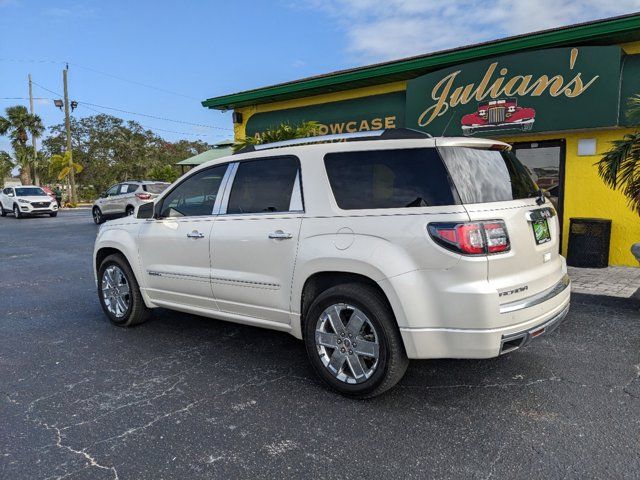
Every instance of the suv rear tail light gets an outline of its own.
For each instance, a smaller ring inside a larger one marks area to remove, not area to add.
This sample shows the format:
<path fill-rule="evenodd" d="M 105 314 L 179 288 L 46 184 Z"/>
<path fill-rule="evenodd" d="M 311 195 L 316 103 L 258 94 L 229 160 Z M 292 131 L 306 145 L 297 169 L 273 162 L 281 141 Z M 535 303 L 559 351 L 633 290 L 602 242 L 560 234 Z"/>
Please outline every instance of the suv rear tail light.
<path fill-rule="evenodd" d="M 143 200 L 147 200 L 151 199 L 151 194 L 147 193 L 136 193 L 135 195 L 138 199 Z"/>
<path fill-rule="evenodd" d="M 499 253 L 509 251 L 510 247 L 510 243 L 505 223 L 500 220 L 493 220 L 489 221 L 454 223 L 450 222 L 442 223 L 430 223 L 427 228 L 430 235 L 436 243 L 449 250 L 468 255 L 479 255 Z"/>

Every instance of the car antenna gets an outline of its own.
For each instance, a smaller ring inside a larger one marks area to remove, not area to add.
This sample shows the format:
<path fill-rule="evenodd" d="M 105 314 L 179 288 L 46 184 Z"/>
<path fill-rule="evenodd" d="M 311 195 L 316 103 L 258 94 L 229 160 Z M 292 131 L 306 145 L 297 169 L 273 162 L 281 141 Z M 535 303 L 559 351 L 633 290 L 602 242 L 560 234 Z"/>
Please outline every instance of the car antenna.
<path fill-rule="evenodd" d="M 456 112 L 453 112 L 450 117 L 441 135 L 441 137 L 444 137 L 447 130 L 452 120 L 455 113 Z"/>

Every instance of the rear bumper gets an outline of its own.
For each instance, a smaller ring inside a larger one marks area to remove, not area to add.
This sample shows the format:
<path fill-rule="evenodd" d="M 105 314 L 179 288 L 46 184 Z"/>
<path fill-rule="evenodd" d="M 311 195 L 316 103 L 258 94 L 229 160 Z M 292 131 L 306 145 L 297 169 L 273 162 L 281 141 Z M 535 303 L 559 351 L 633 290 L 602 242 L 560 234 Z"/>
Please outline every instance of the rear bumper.
<path fill-rule="evenodd" d="M 415 359 L 444 358 L 492 358 L 524 346 L 533 339 L 556 328 L 564 319 L 568 313 L 570 301 L 570 282 L 567 282 L 565 288 L 556 290 L 553 296 L 544 298 L 543 302 L 524 307 L 518 311 L 517 318 L 526 317 L 526 320 L 506 326 L 495 328 L 401 328 L 400 330 L 408 357 Z M 502 317 L 506 315 L 513 315 L 514 312 L 495 313 L 494 317 Z M 478 324 L 490 323 L 490 319 L 479 319 Z"/>

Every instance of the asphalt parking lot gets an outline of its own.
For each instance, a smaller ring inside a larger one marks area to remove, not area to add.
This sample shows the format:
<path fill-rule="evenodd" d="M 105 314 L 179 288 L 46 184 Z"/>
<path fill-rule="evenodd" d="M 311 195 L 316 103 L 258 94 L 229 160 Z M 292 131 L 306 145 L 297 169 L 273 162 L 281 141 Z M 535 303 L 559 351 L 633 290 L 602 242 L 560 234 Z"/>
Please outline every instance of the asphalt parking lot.
<path fill-rule="evenodd" d="M 57 218 L 0 219 L 0 478 L 136 479 L 211 478 L 534 478 L 638 478 L 640 466 L 640 309 L 637 301 L 575 294 L 569 318 L 557 331 L 510 355 L 486 361 L 414 361 L 398 387 L 369 402 L 345 399 L 322 388 L 307 365 L 303 345 L 290 335 L 159 310 L 151 321 L 132 330 L 110 326 L 97 301 L 91 266 L 91 253 L 96 232 L 88 210 L 62 211 Z"/>

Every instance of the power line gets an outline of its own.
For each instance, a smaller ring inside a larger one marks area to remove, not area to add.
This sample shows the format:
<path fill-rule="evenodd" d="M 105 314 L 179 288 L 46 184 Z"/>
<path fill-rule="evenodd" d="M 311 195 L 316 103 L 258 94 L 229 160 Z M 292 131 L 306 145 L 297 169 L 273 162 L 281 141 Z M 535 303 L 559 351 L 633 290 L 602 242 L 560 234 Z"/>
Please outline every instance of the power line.
<path fill-rule="evenodd" d="M 151 85 L 140 82 L 122 77 L 106 72 L 80 65 L 76 63 L 69 63 L 69 64 L 79 68 L 106 76 L 112 78 L 125 82 L 151 89 L 162 92 L 198 101 L 199 99 L 191 96 L 169 90 Z"/>
<path fill-rule="evenodd" d="M 221 134 L 201 134 L 189 132 L 181 132 L 159 128 L 141 124 L 139 125 L 147 129 L 152 130 L 181 135 L 195 136 L 202 137 L 224 137 L 227 135 Z M 87 106 L 82 104 L 81 105 L 82 107 L 91 111 L 102 114 L 103 112 Z"/>
<path fill-rule="evenodd" d="M 27 100 L 30 98 L 28 97 L 0 97 L 0 100 Z M 33 97 L 34 100 L 51 100 L 50 98 L 46 97 Z"/>
<path fill-rule="evenodd" d="M 0 58 L 0 61 L 16 63 L 42 63 L 59 64 L 63 64 L 66 63 L 62 61 L 48 60 L 24 59 L 5 58 Z"/>
<path fill-rule="evenodd" d="M 50 60 L 20 59 L 0 58 L 0 61 L 19 63 L 43 63 L 72 65 L 79 68 L 125 82 L 151 89 L 165 93 L 199 101 L 199 99 L 195 97 L 181 93 L 166 89 L 130 79 L 107 72 L 96 69 L 75 63 L 62 61 Z"/>
<path fill-rule="evenodd" d="M 100 108 L 138 116 L 181 124 L 206 128 L 208 128 L 226 131 L 231 131 L 233 129 L 190 122 L 163 117 L 120 109 L 118 108 L 105 106 L 89 102 L 78 101 L 78 104 Z M 53 94 L 60 96 L 60 94 L 41 85 L 34 81 L 33 84 Z"/>
<path fill-rule="evenodd" d="M 163 117 L 129 111 L 112 107 L 109 107 L 88 102 L 79 101 L 77 103 L 91 106 L 115 111 L 132 115 L 136 115 L 149 118 L 165 121 L 194 126 L 214 129 L 221 130 L 230 131 L 233 129 L 227 128 L 195 123 Z"/>

